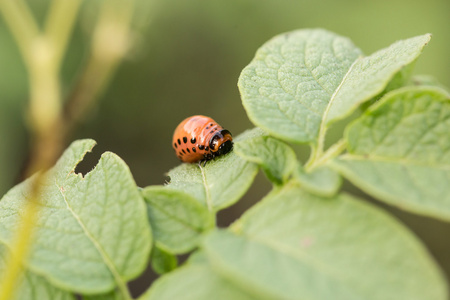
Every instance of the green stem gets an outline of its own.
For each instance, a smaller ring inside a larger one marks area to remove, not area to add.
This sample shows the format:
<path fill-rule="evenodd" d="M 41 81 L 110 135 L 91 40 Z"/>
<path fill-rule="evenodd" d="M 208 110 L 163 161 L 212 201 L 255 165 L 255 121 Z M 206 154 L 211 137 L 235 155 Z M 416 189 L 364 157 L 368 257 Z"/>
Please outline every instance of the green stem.
<path fill-rule="evenodd" d="M 37 135 L 44 135 L 48 132 L 53 131 L 53 127 L 58 119 L 61 109 L 61 105 L 60 84 L 58 76 L 58 68 L 53 59 L 53 49 L 51 43 L 45 36 L 35 37 L 34 48 L 34 52 L 29 67 L 30 89 L 30 112 L 33 129 Z"/>
<path fill-rule="evenodd" d="M 309 158 L 307 162 L 306 162 L 304 167 L 307 168 L 308 168 L 315 163 L 316 160 L 318 155 L 317 145 L 313 144 L 311 144 L 311 153 Z"/>
<path fill-rule="evenodd" d="M 28 69 L 30 81 L 30 111 L 33 134 L 32 138 L 33 142 L 32 157 L 25 174 L 29 176 L 37 170 L 49 168 L 60 153 L 63 137 L 67 132 L 66 128 L 70 127 L 72 119 L 67 119 L 62 115 L 61 104 L 61 88 L 59 76 L 63 57 L 66 51 L 68 42 L 77 17 L 82 0 L 53 0 L 45 26 L 45 31 L 41 32 L 28 7 L 23 0 L 0 0 L 0 10 L 18 45 Z M 100 76 L 95 88 L 85 102 L 90 102 L 106 84 L 118 63 L 128 49 L 131 21 L 133 15 L 134 1 L 109 0 L 103 2 L 98 24 L 95 29 L 92 44 L 93 59 L 89 69 L 92 74 Z M 31 187 L 30 202 L 24 208 L 22 224 L 15 234 L 16 238 L 12 248 L 12 254 L 3 273 L 3 277 L 0 283 L 0 300 L 9 300 L 12 296 L 22 270 L 22 264 L 31 246 L 31 233 L 36 221 L 39 206 L 34 205 L 39 201 L 40 187 L 44 173 L 38 173 Z M 119 289 L 124 299 L 131 300 L 132 298 L 126 284 L 117 273 L 115 277 Z M 100 66 L 103 71 L 96 74 L 96 67 Z"/>
<path fill-rule="evenodd" d="M 35 202 L 38 190 L 32 192 L 32 199 L 26 202 L 24 212 L 20 226 L 17 230 L 18 234 L 14 240 L 6 261 L 6 265 L 0 279 L 0 300 L 6 300 L 15 299 L 14 296 L 17 289 L 17 283 L 23 271 L 22 266 L 23 257 L 27 257 L 31 242 L 30 236 L 32 236 L 37 215 L 34 213 L 38 207 Z M 37 181 L 41 181 L 40 178 L 36 178 Z"/>
<path fill-rule="evenodd" d="M 30 10 L 26 3 L 22 0 L 0 0 L 0 11 L 17 44 L 26 64 L 28 65 L 31 59 L 33 46 L 32 45 L 35 37 L 39 35 L 39 30 Z"/>
<path fill-rule="evenodd" d="M 328 119 L 328 115 L 337 95 L 345 81 L 347 77 L 351 72 L 356 63 L 360 60 L 358 59 L 353 62 L 353 63 L 343 78 L 341 82 L 332 95 L 322 116 L 321 124 L 320 125 L 318 135 L 318 139 L 317 146 L 313 149 L 310 160 L 308 162 L 305 167 L 310 169 L 317 164 L 318 159 L 324 160 L 322 158 L 324 150 L 325 140 L 326 134 L 328 127 L 329 120 Z"/>
<path fill-rule="evenodd" d="M 34 152 L 25 174 L 29 176 L 39 169 L 45 169 L 51 166 L 59 154 L 60 146 L 60 137 L 57 124 L 60 119 L 60 111 L 61 100 L 58 73 L 60 66 L 60 59 L 56 59 L 55 48 L 59 41 L 50 39 L 41 33 L 26 3 L 21 0 L 0 0 L 0 10 L 18 46 L 29 73 L 30 83 L 30 107 L 31 123 L 33 131 L 32 142 Z M 19 278 L 23 272 L 22 263 L 27 256 L 32 243 L 32 234 L 39 208 L 39 196 L 42 183 L 45 173 L 38 173 L 30 188 L 31 192 L 24 208 L 20 226 L 15 233 L 15 239 L 11 247 L 11 253 L 7 262 L 0 285 L 0 300 L 6 300 L 11 299 L 16 289 Z M 63 44 L 68 37 L 61 37 Z M 65 34 L 71 34 L 69 29 Z"/>
<path fill-rule="evenodd" d="M 310 171 L 315 168 L 326 163 L 328 161 L 336 157 L 340 154 L 346 149 L 347 145 L 345 140 L 341 139 L 330 147 L 326 152 L 321 152 L 323 153 L 319 156 L 314 157 L 314 160 L 310 161 L 305 165 L 305 169 L 306 171 Z"/>
<path fill-rule="evenodd" d="M 59 66 L 61 65 L 61 61 L 63 56 L 66 51 L 67 45 L 77 17 L 82 1 L 80 0 L 53 0 L 46 20 L 44 34 L 51 41 L 53 49 L 54 63 Z"/>
<path fill-rule="evenodd" d="M 309 169 L 316 164 L 317 160 L 323 156 L 325 139 L 327 128 L 325 121 L 322 120 L 322 122 L 320 126 L 318 136 L 318 140 L 317 144 L 313 144 L 311 147 L 311 154 L 309 159 L 305 165 L 305 169 Z M 329 107 L 331 106 L 327 106 L 327 107 L 322 118 L 325 119 L 328 113 Z"/>
<path fill-rule="evenodd" d="M 105 1 L 101 9 L 99 19 L 94 30 L 89 57 L 86 65 L 72 93 L 69 97 L 64 108 L 65 118 L 67 122 L 66 130 L 71 132 L 71 128 L 84 116 L 86 111 L 93 105 L 110 81 L 119 63 L 130 47 L 130 33 L 131 21 L 133 14 L 134 1 L 129 0 L 125 7 L 116 1 L 114 2 Z"/>

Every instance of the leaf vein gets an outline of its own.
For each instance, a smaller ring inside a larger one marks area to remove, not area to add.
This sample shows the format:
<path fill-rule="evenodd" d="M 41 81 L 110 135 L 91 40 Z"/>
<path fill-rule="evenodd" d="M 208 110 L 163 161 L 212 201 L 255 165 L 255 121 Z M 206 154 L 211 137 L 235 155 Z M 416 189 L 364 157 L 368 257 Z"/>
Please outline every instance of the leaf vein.
<path fill-rule="evenodd" d="M 63 191 L 63 187 L 59 187 L 56 183 L 56 185 L 69 211 L 75 219 L 83 231 L 102 257 L 106 265 L 110 271 L 119 287 L 122 292 L 127 289 L 126 283 L 122 279 L 116 267 L 109 256 L 87 228 L 83 221 L 81 219 L 79 215 L 75 213 L 68 200 L 64 192 Z M 124 292 L 124 296 L 128 295 Z"/>

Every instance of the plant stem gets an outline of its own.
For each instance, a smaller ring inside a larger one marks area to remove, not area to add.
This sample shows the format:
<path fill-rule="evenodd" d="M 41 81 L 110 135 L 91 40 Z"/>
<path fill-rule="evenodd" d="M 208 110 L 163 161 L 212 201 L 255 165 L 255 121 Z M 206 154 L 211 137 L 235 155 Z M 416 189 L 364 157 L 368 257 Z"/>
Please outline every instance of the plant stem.
<path fill-rule="evenodd" d="M 113 0 L 104 1 L 94 33 L 90 59 L 79 85 L 80 91 L 73 93 L 64 112 L 71 112 L 68 118 L 61 108 L 61 86 L 58 78 L 62 62 L 81 4 L 83 0 L 53 0 L 43 33 L 40 31 L 26 3 L 21 0 L 0 0 L 0 10 L 18 45 L 28 69 L 30 81 L 30 104 L 29 108 L 32 133 L 32 146 L 30 162 L 25 171 L 27 178 L 38 170 L 50 168 L 62 151 L 64 140 L 72 127 L 107 84 L 118 64 L 129 48 L 131 21 L 134 9 L 134 0 L 125 1 Z M 0 300 L 8 300 L 12 298 L 20 275 L 23 271 L 22 264 L 30 249 L 33 229 L 37 220 L 39 196 L 45 172 L 40 172 L 35 175 L 21 221 L 21 226 L 17 231 L 0 285 Z M 116 274 L 117 285 L 124 299 L 131 300 L 132 298 L 125 282 Z"/>
<path fill-rule="evenodd" d="M 50 41 L 44 36 L 39 36 L 34 38 L 33 49 L 33 54 L 29 65 L 30 91 L 30 112 L 32 127 L 36 135 L 44 135 L 48 132 L 58 131 L 58 128 L 52 128 L 59 117 L 61 109 L 61 104 L 60 87 L 58 75 L 58 67 L 55 63 L 53 56 L 54 50 Z"/>
<path fill-rule="evenodd" d="M 318 152 L 313 150 L 312 153 L 313 153 L 308 161 L 305 165 L 305 169 L 306 171 L 310 171 L 315 168 L 326 163 L 328 161 L 334 158 L 344 151 L 346 149 L 347 145 L 345 140 L 341 139 L 330 147 L 326 152 L 321 151 L 320 155 Z"/>
<path fill-rule="evenodd" d="M 15 251 L 9 251 L 6 267 L 0 279 L 0 300 L 8 300 L 13 299 L 14 293 L 17 289 L 16 283 L 18 279 L 22 274 L 22 260 L 28 253 L 30 241 L 30 237 L 32 234 L 37 215 L 34 210 L 38 207 L 34 201 L 27 201 L 25 205 L 24 214 L 22 217 L 24 220 L 18 230 L 20 233 L 13 242 L 11 249 Z M 35 195 L 35 192 L 31 193 Z"/>
<path fill-rule="evenodd" d="M 61 61 L 63 56 L 66 51 L 67 45 L 82 2 L 81 0 L 53 0 L 45 23 L 45 35 L 50 41 L 54 50 L 54 63 L 59 66 L 61 65 Z"/>
<path fill-rule="evenodd" d="M 104 2 L 98 22 L 95 29 L 91 46 L 90 55 L 81 76 L 69 97 L 64 108 L 64 117 L 66 121 L 65 131 L 70 132 L 75 125 L 82 119 L 86 111 L 93 106 L 111 79 L 119 63 L 130 47 L 130 30 L 134 1 L 129 0 L 125 8 L 116 2 L 109 6 L 112 3 Z"/>
<path fill-rule="evenodd" d="M 32 129 L 32 157 L 26 171 L 27 177 L 32 175 L 35 171 L 49 168 L 54 162 L 61 152 L 62 144 L 61 132 L 59 131 L 61 104 L 60 85 L 58 75 L 61 63 L 55 54 L 55 45 L 58 45 L 59 41 L 50 39 L 40 32 L 27 5 L 22 0 L 0 0 L 0 9 L 18 45 L 28 69 L 30 81 L 30 105 L 29 109 Z M 36 174 L 30 188 L 30 192 L 21 217 L 20 227 L 16 231 L 11 250 L 0 284 L 0 300 L 8 300 L 13 297 L 18 280 L 23 271 L 22 264 L 30 249 L 32 242 L 32 238 L 39 211 L 39 197 L 45 172 L 41 172 Z M 73 21 L 67 23 L 66 35 L 70 34 L 73 25 Z M 60 36 L 62 43 L 69 38 Z M 63 10 L 58 12 L 64 14 Z"/>
<path fill-rule="evenodd" d="M 28 65 L 30 61 L 32 53 L 32 45 L 34 38 L 38 35 L 39 31 L 38 27 L 26 3 L 22 0 L 0 0 L 0 10 L 6 23 L 15 39 L 21 53 L 26 64 Z"/>
<path fill-rule="evenodd" d="M 330 147 L 329 149 L 318 158 L 315 161 L 313 165 L 305 167 L 306 170 L 309 171 L 313 168 L 324 164 L 328 161 L 336 157 L 340 154 L 346 149 L 347 145 L 345 140 L 341 139 Z"/>
<path fill-rule="evenodd" d="M 328 113 L 330 106 L 329 104 L 326 109 L 322 118 L 323 118 L 319 129 L 318 136 L 317 144 L 312 144 L 311 147 L 311 154 L 309 159 L 305 165 L 306 169 L 310 168 L 314 165 L 315 165 L 318 159 L 323 155 L 325 139 L 327 129 L 326 122 L 324 121 Z"/>

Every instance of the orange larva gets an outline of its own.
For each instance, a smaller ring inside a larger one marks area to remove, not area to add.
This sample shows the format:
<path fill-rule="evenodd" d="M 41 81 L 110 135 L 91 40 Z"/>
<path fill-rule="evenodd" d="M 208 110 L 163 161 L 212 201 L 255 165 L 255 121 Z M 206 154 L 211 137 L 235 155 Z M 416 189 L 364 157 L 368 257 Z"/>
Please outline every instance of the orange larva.
<path fill-rule="evenodd" d="M 191 163 L 210 160 L 216 157 L 227 153 L 231 150 L 233 146 L 231 133 L 228 130 L 224 129 L 212 119 L 208 117 L 200 115 L 196 115 L 185 119 L 178 125 L 174 132 L 172 145 L 179 159 L 183 162 Z"/>

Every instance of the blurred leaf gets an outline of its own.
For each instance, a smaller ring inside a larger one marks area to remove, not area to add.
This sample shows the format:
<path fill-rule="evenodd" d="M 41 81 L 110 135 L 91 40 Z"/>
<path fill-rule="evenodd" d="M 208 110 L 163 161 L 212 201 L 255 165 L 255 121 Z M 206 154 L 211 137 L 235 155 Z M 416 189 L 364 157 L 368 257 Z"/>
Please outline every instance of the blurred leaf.
<path fill-rule="evenodd" d="M 348 127 L 345 135 L 348 143 L 348 154 L 342 156 L 333 162 L 336 169 L 357 186 L 368 193 L 379 199 L 409 211 L 434 217 L 450 220 L 450 188 L 449 184 L 450 176 L 450 98 L 447 93 L 439 89 L 427 87 L 411 87 L 398 90 L 387 94 L 379 103 L 368 110 L 357 120 Z"/>
<path fill-rule="evenodd" d="M 289 145 L 274 138 L 266 136 L 263 136 L 235 143 L 234 150 L 238 155 L 248 161 L 253 162 L 261 166 L 269 180 L 276 184 L 281 184 L 287 181 L 298 163 L 297 162 L 295 153 Z"/>
<path fill-rule="evenodd" d="M 211 211 L 215 212 L 231 205 L 238 201 L 251 185 L 257 172 L 257 166 L 241 158 L 232 151 L 229 153 L 219 157 L 212 161 L 207 162 L 205 167 L 195 164 L 183 164 L 169 171 L 170 182 L 167 187 L 184 191 L 192 196 Z M 259 127 L 245 132 L 234 139 L 234 142 L 244 141 L 251 138 L 263 135 L 264 133 Z"/>
<path fill-rule="evenodd" d="M 85 300 L 126 300 L 119 291 L 115 290 L 113 290 L 113 291 L 106 294 L 88 295 L 83 295 L 82 299 Z"/>
<path fill-rule="evenodd" d="M 75 298 L 72 294 L 66 291 L 57 288 L 53 286 L 43 277 L 38 275 L 32 271 L 28 270 L 23 272 L 23 276 L 20 280 L 15 290 L 16 293 L 11 300 L 40 300 L 44 299 L 53 300 L 74 300 Z M 6 260 L 10 254 L 8 250 L 4 245 L 0 244 L 0 282 L 6 265 Z"/>
<path fill-rule="evenodd" d="M 407 85 L 414 86 L 427 86 L 436 87 L 444 89 L 446 89 L 446 87 L 439 82 L 436 78 L 430 75 L 414 75 L 407 83 Z"/>
<path fill-rule="evenodd" d="M 82 293 L 97 293 L 111 291 L 117 284 L 126 285 L 125 281 L 132 279 L 141 273 L 146 266 L 151 244 L 151 234 L 147 218 L 145 206 L 127 166 L 119 157 L 112 153 L 104 153 L 95 169 L 84 177 L 74 172 L 75 167 L 83 157 L 96 143 L 92 140 L 81 140 L 75 142 L 67 149 L 54 167 L 44 175 L 44 180 L 42 184 L 35 238 L 28 260 L 24 263 L 27 267 L 43 275 L 55 285 Z M 0 201 L 0 241 L 9 246 L 19 225 L 24 203 L 29 200 L 30 188 L 36 177 L 33 176 L 9 191 Z"/>
<path fill-rule="evenodd" d="M 405 86 L 408 85 L 409 81 L 411 78 L 415 65 L 416 60 L 414 60 L 414 61 L 405 66 L 401 67 L 401 69 L 391 78 L 389 82 L 381 93 L 380 93 L 370 100 L 378 99 L 388 92 Z M 362 104 L 365 104 L 371 101 L 367 101 Z M 387 50 L 385 49 L 384 49 L 380 51 Z"/>
<path fill-rule="evenodd" d="M 257 300 L 238 288 L 233 284 L 224 279 L 211 270 L 210 266 L 205 263 L 190 263 L 160 278 L 154 282 L 150 289 L 139 298 L 139 300 L 212 300 Z"/>
<path fill-rule="evenodd" d="M 316 168 L 310 172 L 306 172 L 302 166 L 298 166 L 298 167 L 294 173 L 295 177 L 302 187 L 305 190 L 313 194 L 321 196 L 332 196 L 336 194 L 340 187 L 342 182 L 341 176 L 333 170 L 326 166 L 322 166 Z"/>
<path fill-rule="evenodd" d="M 271 194 L 243 215 L 240 220 L 233 224 L 232 229 L 235 233 L 223 231 L 214 232 L 205 239 L 204 250 L 213 270 L 227 280 L 248 293 L 266 295 L 266 299 L 364 299 L 368 300 L 403 299 L 447 299 L 447 290 L 445 280 L 435 263 L 421 243 L 401 224 L 379 209 L 346 195 L 339 195 L 332 198 L 323 198 L 306 193 L 300 188 L 294 185 L 289 185 Z"/>
<path fill-rule="evenodd" d="M 178 263 L 177 258 L 176 256 L 165 251 L 157 247 L 154 247 L 152 251 L 151 262 L 153 270 L 158 274 L 163 275 L 161 274 L 167 273 L 173 270 L 177 267 Z"/>
<path fill-rule="evenodd" d="M 299 30 L 276 36 L 265 44 L 258 50 L 254 59 L 242 72 L 238 83 L 244 107 L 251 121 L 276 137 L 295 142 L 315 142 L 323 115 L 331 98 L 342 82 L 354 61 L 361 55 L 361 51 L 348 39 L 327 31 L 318 29 Z"/>
<path fill-rule="evenodd" d="M 178 190 L 173 190 L 163 186 L 150 186 L 142 190 L 142 194 L 147 203 L 147 210 L 156 245 L 160 248 L 172 254 L 181 254 L 190 251 L 197 246 L 201 234 L 205 231 L 214 227 L 215 216 L 210 213 L 206 207 L 200 203 L 190 195 Z"/>

